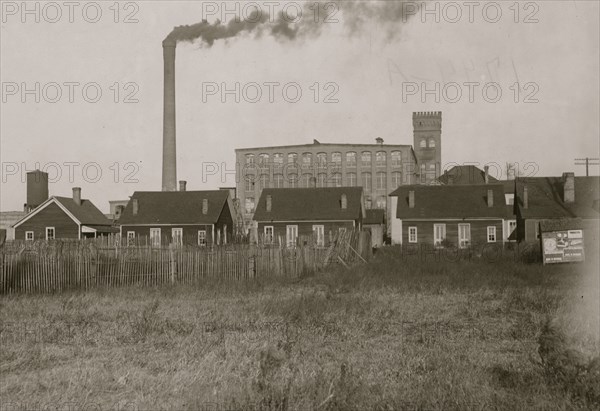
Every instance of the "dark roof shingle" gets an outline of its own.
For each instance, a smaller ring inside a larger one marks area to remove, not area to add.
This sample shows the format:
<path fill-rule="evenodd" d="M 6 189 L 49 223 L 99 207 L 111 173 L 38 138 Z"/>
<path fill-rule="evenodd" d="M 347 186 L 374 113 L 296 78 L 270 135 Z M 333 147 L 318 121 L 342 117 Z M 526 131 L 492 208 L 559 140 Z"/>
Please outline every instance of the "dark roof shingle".
<path fill-rule="evenodd" d="M 77 219 L 83 224 L 88 225 L 93 225 L 102 226 L 111 225 L 111 221 L 107 219 L 105 215 L 89 200 L 85 199 L 81 199 L 81 205 L 77 205 L 71 197 L 64 197 L 54 196 L 55 199 L 63 206 Z"/>
<path fill-rule="evenodd" d="M 134 192 L 119 221 L 120 225 L 135 224 L 213 224 L 217 222 L 226 203 L 230 192 L 226 190 L 211 190 L 207 191 L 141 192 Z M 209 200 L 207 214 L 202 213 L 203 199 Z M 138 206 L 138 213 L 133 215 L 133 200 L 137 200 Z"/>
<path fill-rule="evenodd" d="M 485 184 L 485 172 L 473 165 L 464 165 L 460 166 L 455 166 L 443 173 L 438 179 L 439 182 L 448 185 L 454 184 L 455 185 L 472 185 Z M 498 182 L 498 180 L 490 175 L 488 175 L 489 184 Z"/>
<path fill-rule="evenodd" d="M 257 221 L 309 221 L 332 220 L 357 220 L 363 212 L 362 201 L 362 187 L 337 187 L 335 188 L 293 188 L 263 189 L 253 219 Z M 266 196 L 271 195 L 272 202 L 271 211 L 266 211 Z M 347 209 L 341 209 L 341 195 L 346 193 Z"/>
<path fill-rule="evenodd" d="M 571 218 L 575 217 L 586 218 L 599 218 L 600 214 L 598 208 L 600 177 L 594 176 L 590 177 L 575 177 L 575 203 L 565 203 L 563 198 L 564 192 L 564 185 L 562 177 L 538 177 L 518 178 L 517 183 L 517 202 L 522 218 Z M 523 194 L 525 185 L 527 186 L 528 198 L 528 209 L 523 208 Z"/>
<path fill-rule="evenodd" d="M 485 184 L 483 185 L 450 185 L 436 186 L 416 185 L 402 186 L 389 195 L 398 197 L 397 218 L 406 219 L 428 219 L 437 218 L 441 219 L 470 218 L 511 218 L 510 207 L 506 207 L 505 195 L 505 187 L 501 184 Z M 414 191 L 415 201 L 414 208 L 409 208 L 409 191 Z M 492 190 L 493 196 L 493 207 L 488 207 L 487 200 L 488 190 Z"/>

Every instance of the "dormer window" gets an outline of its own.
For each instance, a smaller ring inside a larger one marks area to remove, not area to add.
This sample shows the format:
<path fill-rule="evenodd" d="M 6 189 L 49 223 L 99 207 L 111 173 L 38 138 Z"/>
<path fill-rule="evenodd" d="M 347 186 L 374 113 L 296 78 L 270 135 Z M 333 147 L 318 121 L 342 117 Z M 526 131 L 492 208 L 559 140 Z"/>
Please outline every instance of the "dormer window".
<path fill-rule="evenodd" d="M 507 205 L 514 205 L 514 193 L 506 194 L 505 192 L 505 200 Z"/>

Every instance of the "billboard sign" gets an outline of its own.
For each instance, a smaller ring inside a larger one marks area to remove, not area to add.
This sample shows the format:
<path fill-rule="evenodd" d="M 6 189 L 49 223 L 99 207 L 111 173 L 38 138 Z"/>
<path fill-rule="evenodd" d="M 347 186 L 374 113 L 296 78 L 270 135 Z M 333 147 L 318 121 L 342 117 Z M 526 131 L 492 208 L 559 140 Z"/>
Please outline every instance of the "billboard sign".
<path fill-rule="evenodd" d="M 571 262 L 580 262 L 584 261 L 584 247 L 583 230 L 579 229 L 575 230 L 567 230 L 543 232 L 541 237 L 543 254 L 543 264 Z"/>

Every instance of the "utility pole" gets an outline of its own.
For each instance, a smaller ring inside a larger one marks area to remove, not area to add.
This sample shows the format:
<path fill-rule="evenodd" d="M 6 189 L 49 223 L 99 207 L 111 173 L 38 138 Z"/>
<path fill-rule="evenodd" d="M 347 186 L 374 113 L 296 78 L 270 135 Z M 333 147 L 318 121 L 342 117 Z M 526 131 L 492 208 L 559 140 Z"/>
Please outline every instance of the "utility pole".
<path fill-rule="evenodd" d="M 585 165 L 586 169 L 586 176 L 589 176 L 589 166 L 596 166 L 600 165 L 599 160 L 600 162 L 600 158 L 591 158 L 585 157 L 587 158 L 579 158 L 575 159 L 575 165 Z"/>

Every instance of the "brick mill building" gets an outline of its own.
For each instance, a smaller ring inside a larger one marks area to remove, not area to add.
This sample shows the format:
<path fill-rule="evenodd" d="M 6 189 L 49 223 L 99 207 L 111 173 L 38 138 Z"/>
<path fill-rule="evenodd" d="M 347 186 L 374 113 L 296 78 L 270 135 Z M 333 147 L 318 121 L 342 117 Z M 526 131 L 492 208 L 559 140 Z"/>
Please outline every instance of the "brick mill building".
<path fill-rule="evenodd" d="M 414 146 L 403 144 L 384 144 L 383 139 L 377 138 L 375 144 L 347 144 L 321 143 L 315 139 L 312 144 L 246 148 L 236 149 L 237 193 L 245 221 L 249 222 L 252 218 L 263 189 L 270 188 L 287 188 L 362 187 L 366 209 L 389 209 L 389 201 L 388 194 L 402 185 L 433 182 L 439 176 L 441 167 L 441 112 L 413 112 Z"/>

